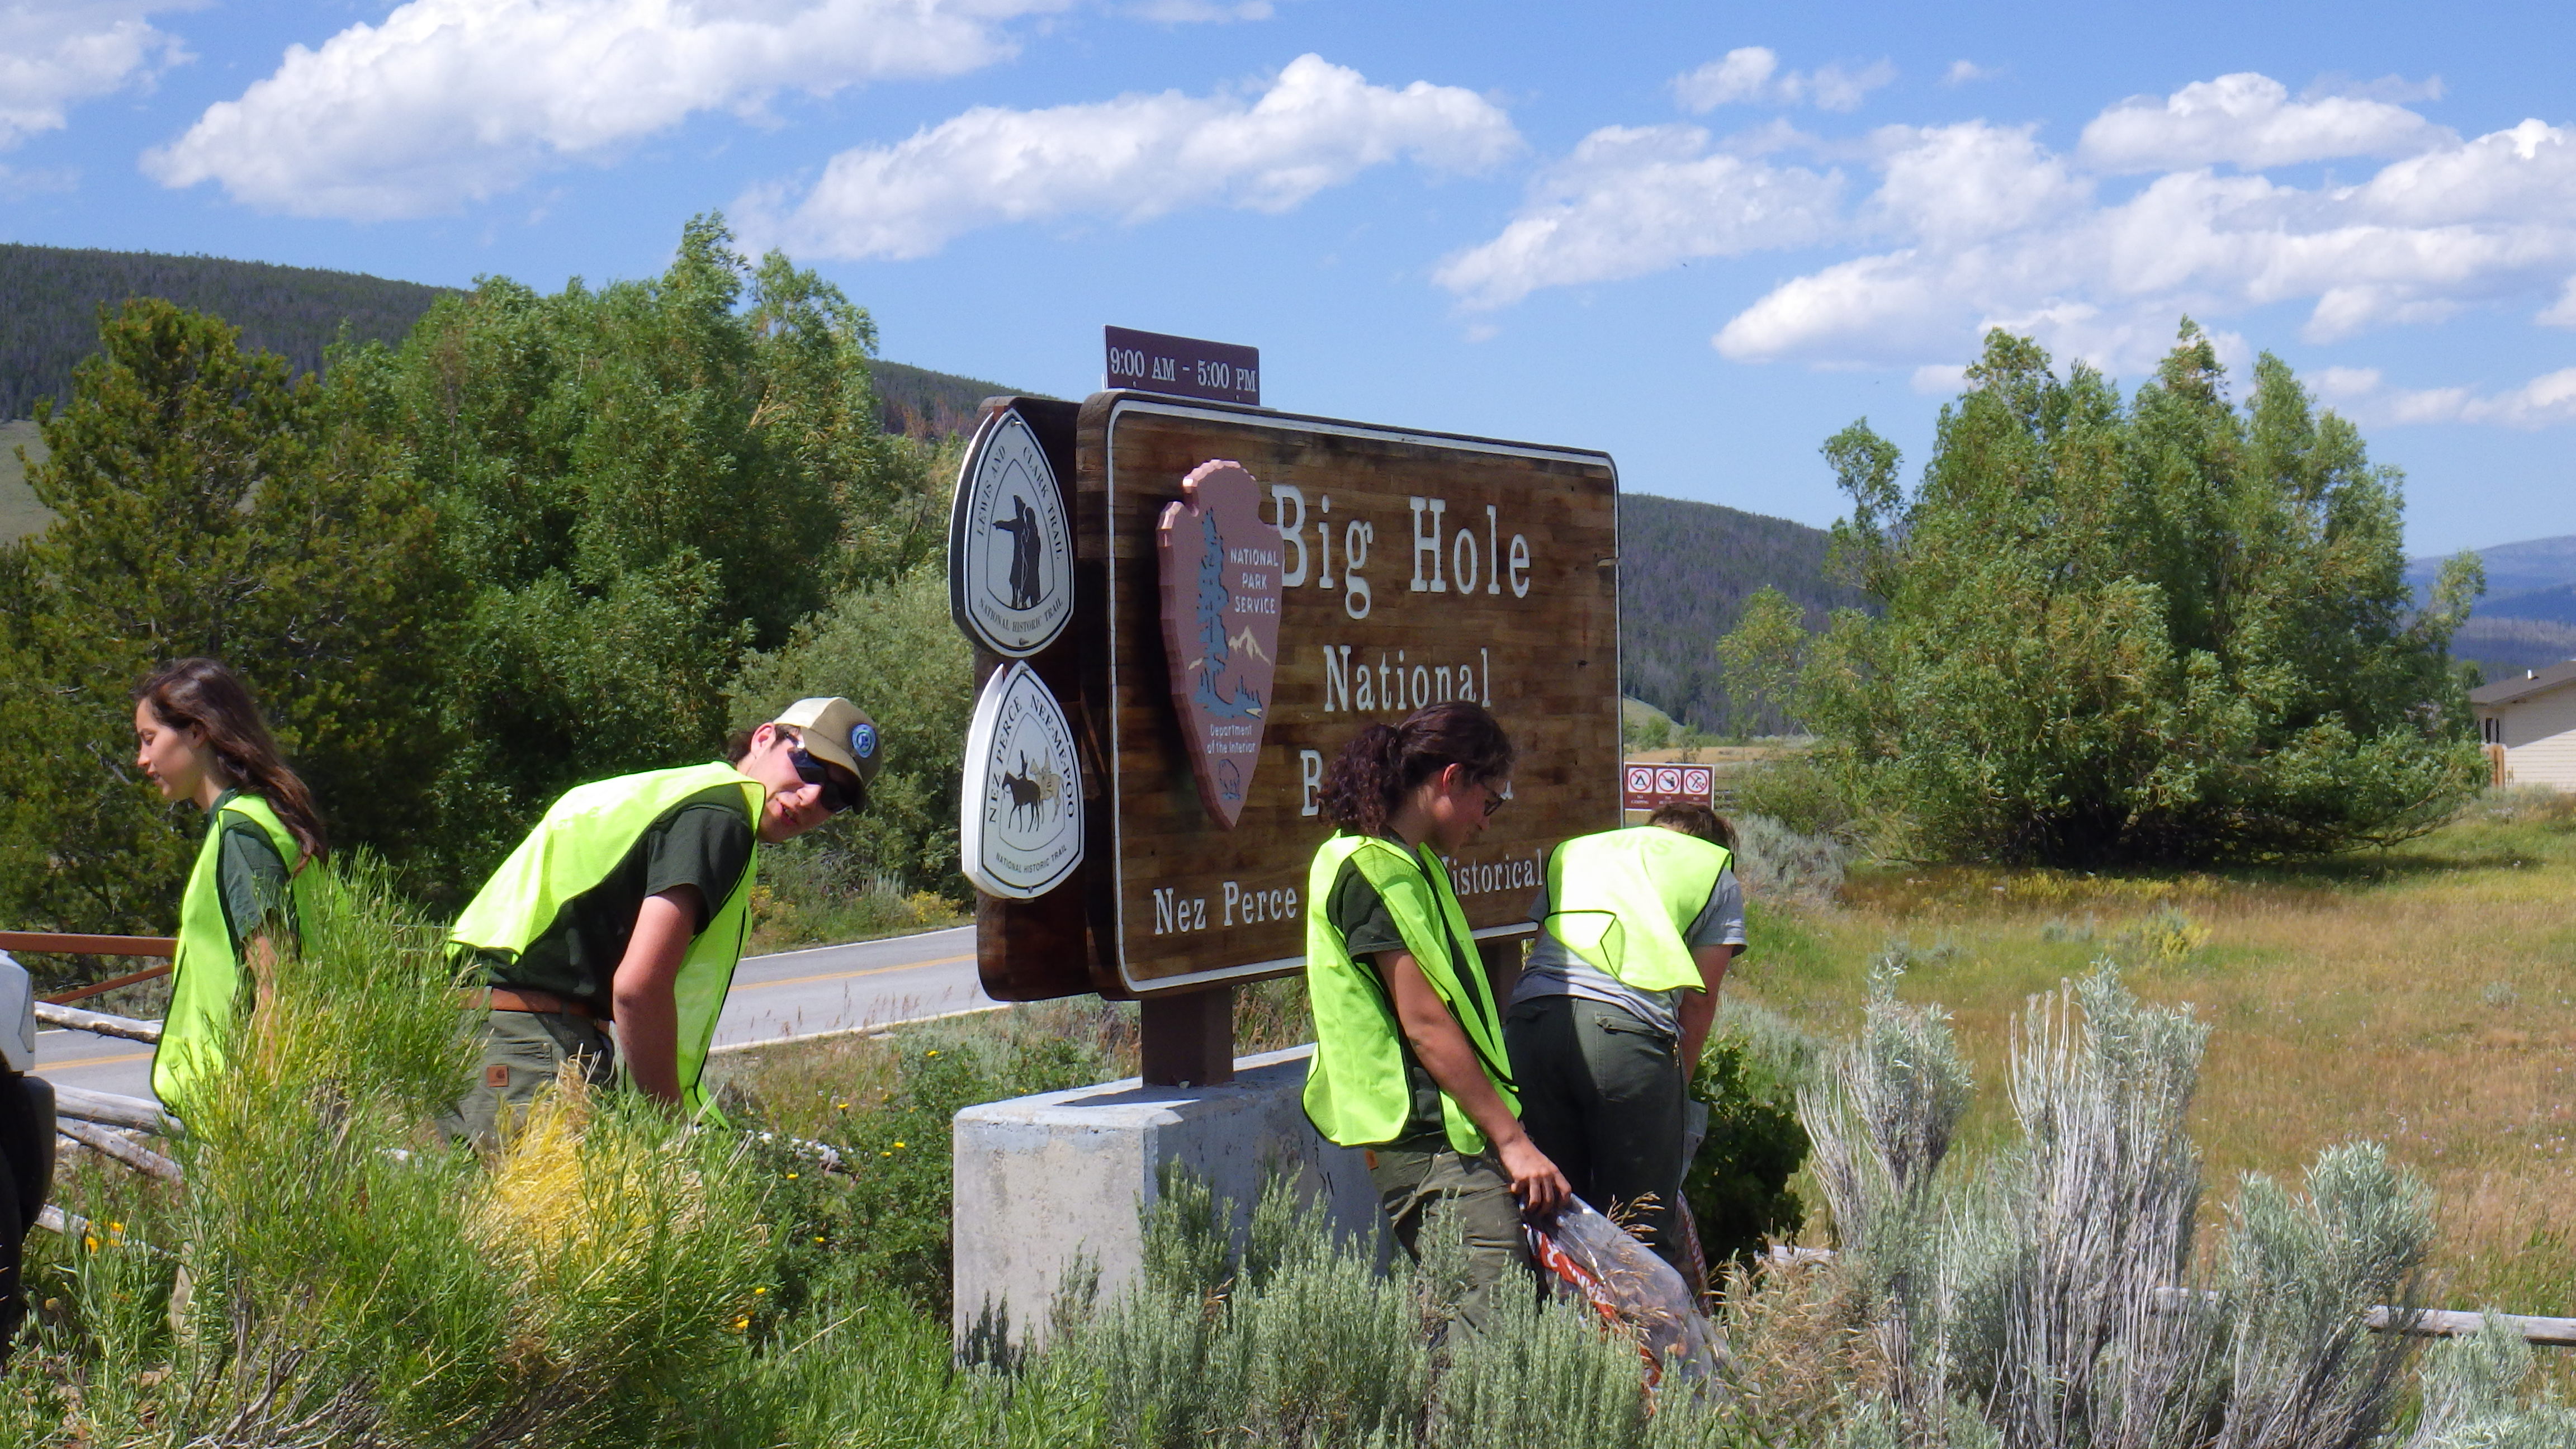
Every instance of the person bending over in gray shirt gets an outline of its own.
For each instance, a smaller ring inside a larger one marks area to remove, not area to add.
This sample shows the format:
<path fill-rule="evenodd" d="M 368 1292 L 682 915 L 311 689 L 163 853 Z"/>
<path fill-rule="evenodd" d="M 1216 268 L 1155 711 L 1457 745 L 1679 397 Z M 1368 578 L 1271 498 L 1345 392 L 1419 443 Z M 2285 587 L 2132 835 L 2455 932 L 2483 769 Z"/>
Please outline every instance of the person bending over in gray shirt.
<path fill-rule="evenodd" d="M 1646 826 L 1566 840 L 1550 856 L 1544 887 L 1529 915 L 1541 928 L 1505 1016 L 1505 1045 L 1520 1091 L 1522 1122 L 1534 1144 L 1562 1169 L 1577 1195 L 1618 1219 L 1689 1278 L 1692 1274 L 1680 1207 L 1685 1088 L 1709 1030 L 1725 972 L 1745 942 L 1743 897 L 1733 866 L 1732 829 L 1705 806 L 1675 805 L 1657 811 Z"/>

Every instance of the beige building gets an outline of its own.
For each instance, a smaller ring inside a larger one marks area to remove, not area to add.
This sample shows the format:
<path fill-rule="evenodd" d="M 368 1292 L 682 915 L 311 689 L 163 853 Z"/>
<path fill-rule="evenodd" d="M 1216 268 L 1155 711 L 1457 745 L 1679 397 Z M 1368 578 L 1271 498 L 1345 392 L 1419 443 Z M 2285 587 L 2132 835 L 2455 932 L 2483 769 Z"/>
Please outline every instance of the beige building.
<path fill-rule="evenodd" d="M 2479 687 L 2470 696 L 2497 785 L 2545 785 L 2576 792 L 2576 660 Z"/>

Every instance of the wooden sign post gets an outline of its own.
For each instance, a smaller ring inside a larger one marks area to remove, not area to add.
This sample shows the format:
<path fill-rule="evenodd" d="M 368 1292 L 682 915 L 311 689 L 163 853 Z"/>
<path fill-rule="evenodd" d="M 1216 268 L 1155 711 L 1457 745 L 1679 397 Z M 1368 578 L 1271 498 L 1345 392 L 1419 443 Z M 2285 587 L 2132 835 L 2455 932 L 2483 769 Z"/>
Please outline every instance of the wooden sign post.
<path fill-rule="evenodd" d="M 1548 851 L 1563 838 L 1620 825 L 1616 468 L 1601 452 L 1444 435 L 1124 391 L 1097 394 L 1075 410 L 996 398 L 987 408 L 1019 409 L 1044 454 L 1071 457 L 1075 611 L 1063 637 L 1027 662 L 1057 693 L 1080 761 L 1081 861 L 1060 885 L 1031 899 L 986 895 L 979 909 L 979 956 L 987 991 L 1004 1000 L 1092 992 L 1146 1002 L 1146 1080 L 1200 1084 L 1231 1077 L 1231 986 L 1303 969 L 1310 857 L 1331 831 L 1319 798 L 1326 763 L 1361 729 L 1445 700 L 1471 700 L 1492 709 L 1520 750 L 1510 798 L 1472 850 L 1446 863 L 1475 935 L 1514 962 Z M 971 760 L 965 809 L 986 805 Z"/>

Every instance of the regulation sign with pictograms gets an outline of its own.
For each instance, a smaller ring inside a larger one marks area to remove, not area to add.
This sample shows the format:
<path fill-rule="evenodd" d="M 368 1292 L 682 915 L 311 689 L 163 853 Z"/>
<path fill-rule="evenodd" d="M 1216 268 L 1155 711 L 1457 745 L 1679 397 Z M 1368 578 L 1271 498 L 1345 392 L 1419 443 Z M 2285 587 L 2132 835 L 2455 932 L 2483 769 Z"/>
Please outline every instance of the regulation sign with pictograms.
<path fill-rule="evenodd" d="M 1706 765 L 1630 761 L 1622 766 L 1622 798 L 1624 810 L 1652 810 L 1671 803 L 1714 804 L 1715 771 Z"/>

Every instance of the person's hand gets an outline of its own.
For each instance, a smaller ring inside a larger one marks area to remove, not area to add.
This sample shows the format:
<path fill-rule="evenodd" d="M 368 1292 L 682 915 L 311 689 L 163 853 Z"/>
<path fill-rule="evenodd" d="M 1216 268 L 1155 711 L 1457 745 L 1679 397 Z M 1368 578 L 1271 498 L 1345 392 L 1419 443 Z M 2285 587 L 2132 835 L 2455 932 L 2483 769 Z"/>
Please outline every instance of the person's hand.
<path fill-rule="evenodd" d="M 1497 1159 L 1510 1178 L 1513 1193 L 1527 1216 L 1544 1219 L 1560 1211 L 1573 1196 L 1570 1183 L 1547 1156 L 1537 1149 L 1526 1135 L 1516 1135 L 1512 1140 L 1498 1144 Z"/>

